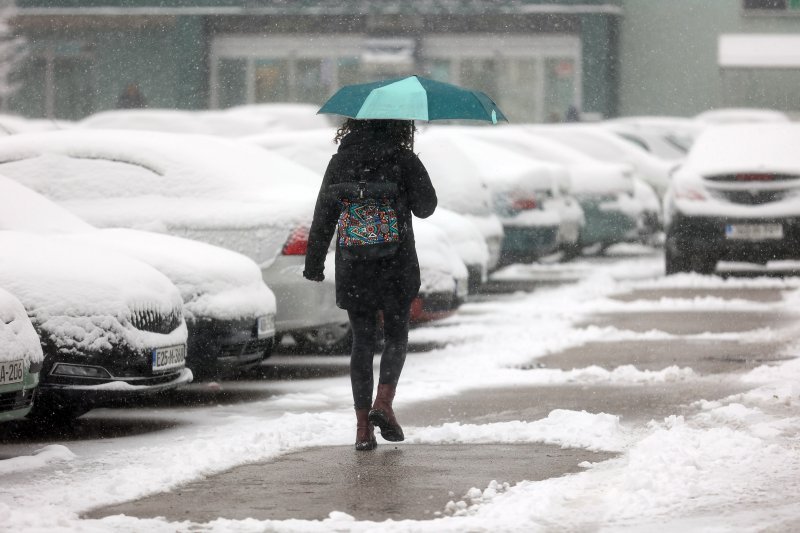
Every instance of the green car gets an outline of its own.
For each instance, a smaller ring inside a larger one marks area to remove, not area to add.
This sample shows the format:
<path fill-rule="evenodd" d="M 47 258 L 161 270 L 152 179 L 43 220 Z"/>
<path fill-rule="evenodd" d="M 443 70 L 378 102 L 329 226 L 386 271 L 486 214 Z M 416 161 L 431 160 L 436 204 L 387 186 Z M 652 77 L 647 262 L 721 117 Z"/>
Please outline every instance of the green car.
<path fill-rule="evenodd" d="M 0 288 L 0 422 L 18 419 L 26 416 L 32 408 L 36 391 L 39 381 L 39 372 L 42 368 L 43 354 L 39 339 L 21 303 L 14 296 Z"/>

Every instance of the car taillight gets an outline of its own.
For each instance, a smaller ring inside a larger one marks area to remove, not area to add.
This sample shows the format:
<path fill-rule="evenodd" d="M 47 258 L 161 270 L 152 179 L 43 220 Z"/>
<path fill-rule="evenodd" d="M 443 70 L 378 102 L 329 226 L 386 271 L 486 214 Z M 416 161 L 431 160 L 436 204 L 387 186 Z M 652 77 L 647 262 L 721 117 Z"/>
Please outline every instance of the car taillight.
<path fill-rule="evenodd" d="M 535 198 L 531 197 L 532 198 L 526 198 L 513 200 L 511 204 L 512 209 L 516 211 L 520 211 L 527 210 L 536 209 L 538 205 Z"/>
<path fill-rule="evenodd" d="M 307 251 L 309 233 L 309 229 L 303 225 L 294 229 L 291 233 L 282 250 L 282 255 L 305 255 Z"/>
<path fill-rule="evenodd" d="M 735 175 L 736 181 L 745 181 L 749 182 L 756 181 L 773 181 L 776 177 L 772 174 L 748 173 L 743 174 L 739 174 Z"/>

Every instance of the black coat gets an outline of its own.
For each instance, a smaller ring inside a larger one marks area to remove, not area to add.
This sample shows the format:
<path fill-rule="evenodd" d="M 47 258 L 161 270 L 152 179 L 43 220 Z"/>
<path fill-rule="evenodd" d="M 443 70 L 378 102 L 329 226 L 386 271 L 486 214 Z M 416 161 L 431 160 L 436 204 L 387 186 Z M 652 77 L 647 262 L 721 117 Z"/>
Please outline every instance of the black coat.
<path fill-rule="evenodd" d="M 340 200 L 328 192 L 329 186 L 340 183 L 354 181 L 352 171 L 366 160 L 380 161 L 386 178 L 399 184 L 400 196 L 395 205 L 402 242 L 397 252 L 389 258 L 374 260 L 345 260 L 336 246 L 336 304 L 343 309 L 383 309 L 409 303 L 417 295 L 420 285 L 419 265 L 416 253 L 411 213 L 423 219 L 433 214 L 437 204 L 436 194 L 427 172 L 420 160 L 412 151 L 396 147 L 366 133 L 352 132 L 343 138 L 337 153 L 332 157 L 325 174 L 318 196 L 309 236 L 304 275 L 312 279 L 320 279 L 324 268 L 324 261 L 342 209 Z"/>

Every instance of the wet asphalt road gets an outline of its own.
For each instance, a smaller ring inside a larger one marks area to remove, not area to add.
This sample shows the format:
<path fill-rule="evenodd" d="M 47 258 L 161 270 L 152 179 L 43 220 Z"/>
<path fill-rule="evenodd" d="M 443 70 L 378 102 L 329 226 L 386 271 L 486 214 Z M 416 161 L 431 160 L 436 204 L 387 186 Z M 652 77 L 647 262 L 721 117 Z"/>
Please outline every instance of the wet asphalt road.
<path fill-rule="evenodd" d="M 371 453 L 355 453 L 351 447 L 316 448 L 286 455 L 274 461 L 244 465 L 164 494 L 93 511 L 86 516 L 97 518 L 120 513 L 140 517 L 163 516 L 171 520 L 209 521 L 219 517 L 235 519 L 323 519 L 332 511 L 342 511 L 361 519 L 421 519 L 439 517 L 448 501 L 461 499 L 470 487 L 484 487 L 492 480 L 513 483 L 524 480 L 539 480 L 579 471 L 581 461 L 601 461 L 612 455 L 538 444 L 512 445 L 394 445 L 379 440 L 379 448 Z M 408 426 L 438 425 L 446 422 L 483 423 L 517 420 L 533 421 L 544 417 L 555 408 L 619 414 L 624 425 L 692 411 L 691 403 L 699 399 L 714 400 L 746 389 L 734 376 L 758 365 L 781 360 L 785 345 L 775 340 L 752 343 L 677 338 L 649 341 L 595 342 L 537 359 L 532 366 L 568 369 L 597 365 L 609 369 L 631 364 L 642 370 L 659 370 L 673 365 L 692 368 L 697 377 L 675 382 L 624 385 L 584 384 L 473 390 L 454 397 L 405 406 L 397 415 Z M 715 312 L 639 312 L 603 313 L 589 318 L 581 326 L 608 325 L 635 331 L 658 330 L 679 335 L 747 331 L 764 327 L 780 328 L 800 318 L 763 310 Z M 623 301 L 704 296 L 772 303 L 781 299 L 781 291 L 760 289 L 712 290 L 663 289 L 617 295 Z M 327 365 L 327 372 L 336 371 L 335 365 Z"/>

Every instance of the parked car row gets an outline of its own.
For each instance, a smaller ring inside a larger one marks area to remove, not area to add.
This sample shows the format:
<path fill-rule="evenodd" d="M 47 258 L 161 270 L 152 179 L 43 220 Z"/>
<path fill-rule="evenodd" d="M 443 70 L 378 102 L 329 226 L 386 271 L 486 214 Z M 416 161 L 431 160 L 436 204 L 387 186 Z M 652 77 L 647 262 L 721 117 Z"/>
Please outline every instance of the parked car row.
<path fill-rule="evenodd" d="M 171 389 L 195 379 L 208 379 L 260 365 L 278 341 L 291 340 L 304 352 L 346 351 L 351 339 L 346 314 L 335 306 L 334 275 L 317 284 L 302 279 L 310 220 L 318 187 L 332 153 L 334 130 L 326 121 L 297 119 L 312 110 L 299 106 L 259 106 L 218 112 L 126 111 L 101 114 L 78 124 L 59 123 L 57 130 L 17 120 L 0 142 L 0 314 L 0 421 L 22 416 L 46 420 L 71 419 L 96 406 Z M 492 271 L 512 262 L 531 262 L 559 251 L 567 259 L 590 247 L 602 249 L 619 242 L 650 239 L 665 226 L 667 272 L 711 272 L 719 259 L 765 260 L 794 256 L 800 248 L 800 213 L 796 213 L 800 167 L 792 158 L 791 143 L 800 137 L 795 125 L 771 114 L 738 111 L 690 120 L 641 117 L 586 125 L 427 126 L 416 136 L 415 147 L 438 191 L 441 206 L 431 218 L 414 221 L 422 284 L 410 316 L 416 324 L 452 315 L 470 292 L 479 291 Z M 333 246 L 325 262 L 328 273 L 334 270 Z"/>

